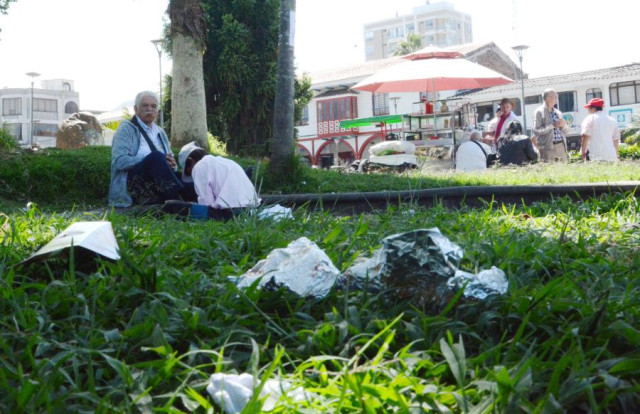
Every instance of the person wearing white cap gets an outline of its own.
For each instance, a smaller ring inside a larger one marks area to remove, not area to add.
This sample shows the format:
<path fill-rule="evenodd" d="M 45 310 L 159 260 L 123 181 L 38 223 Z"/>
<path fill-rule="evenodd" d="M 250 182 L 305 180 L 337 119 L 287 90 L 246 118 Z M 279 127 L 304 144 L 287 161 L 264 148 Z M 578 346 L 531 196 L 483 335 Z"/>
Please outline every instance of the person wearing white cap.
<path fill-rule="evenodd" d="M 592 98 L 584 107 L 588 109 L 589 114 L 583 121 L 581 125 L 581 136 L 582 140 L 581 151 L 581 156 L 583 160 L 587 160 L 587 153 L 590 161 L 614 161 L 618 160 L 618 146 L 620 139 L 620 132 L 615 120 L 603 113 L 604 101 L 600 98 Z"/>
<path fill-rule="evenodd" d="M 223 157 L 210 155 L 194 141 L 183 146 L 179 153 L 178 161 L 183 170 L 183 180 L 192 178 L 198 198 L 198 204 L 207 206 L 220 212 L 234 213 L 238 209 L 243 209 L 249 207 L 257 207 L 260 202 L 252 183 L 240 165 L 233 161 Z M 213 216 L 211 210 L 209 210 L 209 217 Z"/>

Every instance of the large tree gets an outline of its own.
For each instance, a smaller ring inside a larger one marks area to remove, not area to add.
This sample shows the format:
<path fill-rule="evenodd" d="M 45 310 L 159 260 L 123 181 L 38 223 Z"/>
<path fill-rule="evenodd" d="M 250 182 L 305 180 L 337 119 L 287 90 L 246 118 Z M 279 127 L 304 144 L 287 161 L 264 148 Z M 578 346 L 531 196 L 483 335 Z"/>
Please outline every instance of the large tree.
<path fill-rule="evenodd" d="M 209 29 L 207 47 L 204 58 L 208 121 L 210 131 L 227 142 L 228 151 L 235 154 L 256 155 L 264 155 L 268 153 L 268 139 L 271 135 L 278 40 L 278 12 L 279 0 L 204 0 Z"/>
<path fill-rule="evenodd" d="M 270 171 L 287 177 L 292 173 L 294 154 L 294 86 L 295 82 L 294 65 L 294 44 L 295 22 L 295 0 L 281 0 L 280 15 L 280 31 L 278 57 L 274 120 L 273 135 L 270 162 Z"/>
<path fill-rule="evenodd" d="M 191 141 L 198 141 L 203 148 L 208 148 L 207 134 L 206 111 L 203 65 L 203 52 L 205 47 L 206 33 L 206 22 L 201 0 L 170 0 L 168 12 L 170 19 L 170 34 L 172 45 L 173 69 L 171 96 L 172 104 L 171 140 L 172 147 L 179 147 Z"/>

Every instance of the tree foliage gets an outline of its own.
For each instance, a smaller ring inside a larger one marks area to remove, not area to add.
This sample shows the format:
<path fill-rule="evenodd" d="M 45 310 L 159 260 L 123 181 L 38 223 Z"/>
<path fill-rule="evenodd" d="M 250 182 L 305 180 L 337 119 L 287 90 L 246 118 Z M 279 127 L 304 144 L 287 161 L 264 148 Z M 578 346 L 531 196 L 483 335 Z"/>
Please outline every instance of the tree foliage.
<path fill-rule="evenodd" d="M 395 56 L 401 56 L 409 54 L 418 50 L 422 48 L 422 39 L 418 33 L 409 33 L 404 41 L 401 42 L 396 49 L 393 54 Z"/>
<path fill-rule="evenodd" d="M 8 7 L 9 7 L 9 3 L 10 3 L 16 0 L 0 0 L 0 13 L 5 14 L 6 14 Z"/>
<path fill-rule="evenodd" d="M 211 132 L 227 142 L 227 147 L 230 152 L 236 154 L 258 154 L 263 155 L 268 152 L 267 141 L 271 133 L 278 39 L 278 20 L 279 0 L 204 0 L 204 7 L 208 22 L 208 33 L 207 48 L 204 55 L 205 85 L 207 100 L 208 127 Z"/>

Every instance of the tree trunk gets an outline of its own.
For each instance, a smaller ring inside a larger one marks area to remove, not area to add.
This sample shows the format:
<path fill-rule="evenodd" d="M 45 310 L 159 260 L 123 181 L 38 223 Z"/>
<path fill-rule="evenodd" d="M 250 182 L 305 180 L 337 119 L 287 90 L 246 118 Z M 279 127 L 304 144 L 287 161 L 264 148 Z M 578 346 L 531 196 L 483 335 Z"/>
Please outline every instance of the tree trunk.
<path fill-rule="evenodd" d="M 277 72 L 272 148 L 269 167 L 272 172 L 286 178 L 293 168 L 294 142 L 294 83 L 295 79 L 294 68 L 294 45 L 293 41 L 295 30 L 295 0 L 281 0 L 280 21 L 280 33 Z"/>
<path fill-rule="evenodd" d="M 206 27 L 202 5 L 200 0 L 171 0 L 169 4 L 169 15 L 171 22 L 171 30 L 173 66 L 171 97 L 172 101 L 171 138 L 172 147 L 179 148 L 190 141 L 198 141 L 203 148 L 208 149 L 205 94 L 203 68 L 203 52 Z"/>

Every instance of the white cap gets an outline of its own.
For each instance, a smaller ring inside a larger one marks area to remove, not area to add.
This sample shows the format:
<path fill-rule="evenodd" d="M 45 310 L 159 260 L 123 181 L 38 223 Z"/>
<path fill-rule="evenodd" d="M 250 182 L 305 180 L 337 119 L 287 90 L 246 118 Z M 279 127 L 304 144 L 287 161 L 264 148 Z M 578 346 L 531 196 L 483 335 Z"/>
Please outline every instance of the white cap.
<path fill-rule="evenodd" d="M 201 148 L 198 142 L 197 141 L 193 141 L 183 146 L 180 151 L 178 156 L 178 160 L 179 164 L 183 170 L 185 169 L 186 161 L 192 151 L 196 150 Z"/>

